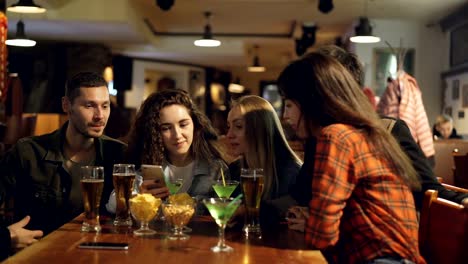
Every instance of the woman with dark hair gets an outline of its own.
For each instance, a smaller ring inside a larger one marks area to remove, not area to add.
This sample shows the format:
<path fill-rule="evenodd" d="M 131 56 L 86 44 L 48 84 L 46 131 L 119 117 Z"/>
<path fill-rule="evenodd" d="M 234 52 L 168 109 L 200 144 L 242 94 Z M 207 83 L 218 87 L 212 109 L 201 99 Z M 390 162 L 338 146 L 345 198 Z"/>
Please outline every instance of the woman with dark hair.
<path fill-rule="evenodd" d="M 178 192 L 186 192 L 197 199 L 207 197 L 214 194 L 212 186 L 221 169 L 228 174 L 228 169 L 221 152 L 216 143 L 217 135 L 209 120 L 196 107 L 186 91 L 178 89 L 166 89 L 159 92 L 151 94 L 143 103 L 138 113 L 134 124 L 129 135 L 127 157 L 127 162 L 135 164 L 137 169 L 143 164 L 162 165 L 165 176 L 170 174 L 179 175 L 183 178 L 183 183 Z M 153 180 L 145 180 L 140 187 L 140 192 L 150 193 L 157 197 L 164 198 L 169 195 L 169 190 Z M 111 213 L 115 210 L 115 198 L 109 200 L 107 208 Z"/>
<path fill-rule="evenodd" d="M 331 57 L 315 53 L 312 53 L 288 65 L 278 79 L 279 88 L 285 99 L 284 117 L 300 137 L 306 140 L 316 138 L 316 148 L 308 148 L 304 151 L 315 153 L 314 164 L 308 164 L 306 159 L 304 166 L 312 178 L 312 190 L 306 232 L 306 239 L 309 244 L 321 250 L 331 263 L 377 263 L 383 259 L 389 263 L 402 263 L 406 261 L 417 263 L 424 263 L 424 259 L 420 256 L 418 246 L 418 223 L 411 188 L 420 188 L 417 175 L 409 160 L 390 133 L 382 125 L 380 119 L 350 73 L 337 61 Z"/>

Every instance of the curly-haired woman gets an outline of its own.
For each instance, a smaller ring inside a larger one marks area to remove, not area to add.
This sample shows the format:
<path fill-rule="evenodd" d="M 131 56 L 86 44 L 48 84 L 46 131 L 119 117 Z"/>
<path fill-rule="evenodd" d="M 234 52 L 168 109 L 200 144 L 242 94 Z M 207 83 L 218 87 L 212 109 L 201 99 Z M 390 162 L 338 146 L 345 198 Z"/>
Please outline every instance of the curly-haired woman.
<path fill-rule="evenodd" d="M 129 135 L 127 157 L 127 162 L 135 164 L 137 169 L 143 164 L 162 165 L 165 175 L 173 174 L 182 176 L 183 183 L 178 192 L 185 192 L 198 199 L 213 195 L 212 186 L 221 169 L 228 174 L 228 168 L 223 158 L 223 154 L 216 141 L 217 135 L 208 118 L 197 109 L 186 91 L 178 89 L 166 89 L 152 94 L 143 102 Z M 140 187 L 140 192 L 150 193 L 157 197 L 164 198 L 169 195 L 169 189 L 152 180 L 144 180 Z M 112 212 L 115 207 L 110 199 L 106 209 Z"/>

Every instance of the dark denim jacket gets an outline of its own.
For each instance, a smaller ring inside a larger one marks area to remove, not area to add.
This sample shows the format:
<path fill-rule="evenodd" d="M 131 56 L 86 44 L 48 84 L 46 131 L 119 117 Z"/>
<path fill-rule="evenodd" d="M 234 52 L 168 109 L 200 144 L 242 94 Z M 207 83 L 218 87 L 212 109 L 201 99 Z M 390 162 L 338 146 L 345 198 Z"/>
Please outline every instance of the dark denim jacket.
<path fill-rule="evenodd" d="M 49 134 L 20 139 L 17 143 L 5 156 L 1 162 L 0 169 L 0 204 L 7 201 L 14 215 L 13 221 L 18 221 L 26 215 L 32 216 L 27 228 L 43 230 L 46 234 L 56 229 L 76 216 L 76 211 L 80 212 L 83 210 L 69 207 L 69 195 L 71 187 L 71 177 L 62 165 L 64 159 L 61 153 L 68 121 L 62 128 Z M 102 197 L 108 197 L 112 189 L 112 165 L 122 160 L 126 145 L 119 141 L 103 135 L 95 141 L 96 155 L 95 165 L 104 166 L 105 172 L 105 181 Z M 101 200 L 101 208 L 104 208 L 105 201 Z M 10 202 L 12 198 L 14 205 Z"/>

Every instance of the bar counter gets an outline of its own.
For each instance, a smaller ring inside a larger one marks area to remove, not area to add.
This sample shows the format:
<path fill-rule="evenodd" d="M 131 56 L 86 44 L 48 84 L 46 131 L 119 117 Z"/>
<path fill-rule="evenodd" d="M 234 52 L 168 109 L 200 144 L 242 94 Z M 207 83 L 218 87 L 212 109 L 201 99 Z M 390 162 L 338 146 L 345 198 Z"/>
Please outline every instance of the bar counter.
<path fill-rule="evenodd" d="M 193 218 L 189 224 L 193 230 L 189 233 L 190 239 L 183 241 L 170 241 L 166 237 L 170 230 L 168 225 L 160 221 L 155 221 L 149 226 L 159 233 L 149 237 L 138 237 L 133 235 L 134 228 L 114 228 L 109 219 L 103 219 L 103 229 L 100 234 L 80 232 L 83 214 L 76 218 L 29 247 L 17 253 L 3 263 L 39 263 L 43 264 L 64 263 L 68 264 L 75 263 L 165 263 L 200 263 L 204 264 L 217 263 L 234 263 L 238 264 L 261 263 L 295 263 L 327 263 L 320 251 L 306 249 L 303 234 L 295 231 L 289 230 L 286 225 L 282 225 L 273 232 L 264 231 L 262 239 L 245 239 L 243 234 L 239 228 L 226 229 L 226 244 L 234 248 L 234 252 L 224 253 L 214 253 L 209 249 L 216 244 L 218 240 L 217 224 L 210 217 L 206 216 Z M 129 250 L 87 249 L 79 249 L 78 245 L 83 242 L 125 242 L 129 244 Z"/>

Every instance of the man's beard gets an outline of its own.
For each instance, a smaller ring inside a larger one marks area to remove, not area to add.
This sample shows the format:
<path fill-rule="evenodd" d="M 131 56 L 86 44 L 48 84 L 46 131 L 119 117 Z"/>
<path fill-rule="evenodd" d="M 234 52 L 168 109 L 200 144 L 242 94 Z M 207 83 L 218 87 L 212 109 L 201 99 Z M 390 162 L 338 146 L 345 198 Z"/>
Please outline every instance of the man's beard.
<path fill-rule="evenodd" d="M 82 130 L 73 120 L 72 115 L 74 115 L 74 111 L 72 108 L 69 113 L 70 115 L 69 120 L 69 125 L 71 124 L 77 132 L 85 138 L 91 139 L 98 138 L 105 132 L 103 130 L 98 137 L 90 134 L 87 132 L 88 124 L 89 123 L 84 123 L 83 128 Z M 105 128 L 105 123 L 101 122 L 99 123 L 103 123 L 103 127 Z M 78 121 L 77 124 L 82 123 Z"/>
<path fill-rule="evenodd" d="M 88 126 L 89 125 L 85 124 L 83 129 L 82 129 L 73 123 L 74 124 L 72 124 L 75 130 L 76 131 L 85 138 L 92 139 L 99 138 L 103 133 L 103 132 L 99 135 L 91 135 L 87 130 Z"/>

